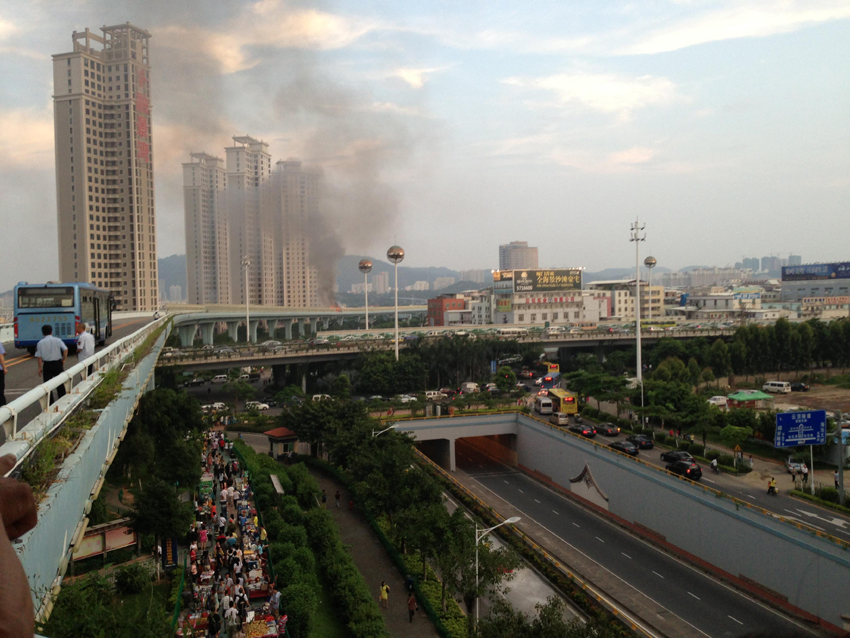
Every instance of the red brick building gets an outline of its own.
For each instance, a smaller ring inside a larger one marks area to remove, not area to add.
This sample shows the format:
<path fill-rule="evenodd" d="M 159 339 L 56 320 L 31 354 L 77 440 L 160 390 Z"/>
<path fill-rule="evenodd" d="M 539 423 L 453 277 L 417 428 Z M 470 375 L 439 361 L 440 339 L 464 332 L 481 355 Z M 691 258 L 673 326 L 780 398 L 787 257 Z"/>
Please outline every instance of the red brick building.
<path fill-rule="evenodd" d="M 428 299 L 428 308 L 427 321 L 429 326 L 446 326 L 445 313 L 450 310 L 463 310 L 465 307 L 465 300 L 462 295 L 442 295 L 432 299 Z"/>

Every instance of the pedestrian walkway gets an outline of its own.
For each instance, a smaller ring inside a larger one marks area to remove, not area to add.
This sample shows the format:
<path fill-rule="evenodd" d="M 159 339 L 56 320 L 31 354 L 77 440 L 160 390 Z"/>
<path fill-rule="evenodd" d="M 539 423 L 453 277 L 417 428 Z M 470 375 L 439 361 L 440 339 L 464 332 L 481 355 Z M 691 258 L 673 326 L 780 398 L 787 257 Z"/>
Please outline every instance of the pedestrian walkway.
<path fill-rule="evenodd" d="M 315 477 L 328 496 L 327 507 L 337 524 L 343 543 L 350 547 L 350 552 L 355 563 L 377 601 L 382 580 L 390 586 L 389 609 L 380 608 L 391 636 L 401 638 L 414 638 L 437 637 L 438 633 L 422 609 L 416 612 L 412 624 L 408 621 L 407 594 L 403 579 L 382 545 L 367 522 L 354 511 L 348 509 L 349 495 L 345 488 L 323 473 L 311 469 L 311 474 Z M 341 492 L 340 507 L 336 507 L 334 496 L 337 490 Z"/>

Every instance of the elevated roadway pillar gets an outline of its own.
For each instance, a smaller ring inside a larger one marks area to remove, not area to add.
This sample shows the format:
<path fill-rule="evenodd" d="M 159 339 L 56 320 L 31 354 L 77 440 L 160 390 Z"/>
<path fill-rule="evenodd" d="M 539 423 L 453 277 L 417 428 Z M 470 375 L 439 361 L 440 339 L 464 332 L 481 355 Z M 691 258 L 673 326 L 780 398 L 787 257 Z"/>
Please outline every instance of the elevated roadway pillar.
<path fill-rule="evenodd" d="M 284 333 L 285 339 L 290 340 L 293 338 L 293 333 L 292 329 L 293 323 L 293 319 L 286 319 L 282 320 L 284 327 Z"/>
<path fill-rule="evenodd" d="M 184 348 L 191 347 L 193 344 L 195 336 L 197 332 L 198 326 L 197 324 L 187 324 L 178 326 L 178 334 L 181 345 Z"/>
<path fill-rule="evenodd" d="M 247 341 L 250 343 L 257 343 L 257 331 L 259 323 L 259 320 L 251 320 L 248 327 L 247 332 Z"/>
<path fill-rule="evenodd" d="M 310 335 L 314 337 L 316 336 L 317 332 L 317 327 L 318 319 L 314 317 L 307 320 L 309 321 L 309 325 Z"/>
<path fill-rule="evenodd" d="M 270 319 L 266 321 L 269 337 L 269 339 L 275 339 L 275 332 L 277 328 L 278 320 L 274 319 Z"/>
<path fill-rule="evenodd" d="M 324 332 L 325 331 L 327 331 L 329 327 L 330 319 L 329 317 L 323 317 L 321 320 Z"/>
<path fill-rule="evenodd" d="M 235 343 L 237 342 L 238 334 L 238 329 L 239 321 L 228 321 L 227 326 L 228 334 L 231 340 Z"/>
<path fill-rule="evenodd" d="M 213 345 L 213 340 L 215 323 L 201 323 L 200 326 L 203 344 L 206 345 Z"/>

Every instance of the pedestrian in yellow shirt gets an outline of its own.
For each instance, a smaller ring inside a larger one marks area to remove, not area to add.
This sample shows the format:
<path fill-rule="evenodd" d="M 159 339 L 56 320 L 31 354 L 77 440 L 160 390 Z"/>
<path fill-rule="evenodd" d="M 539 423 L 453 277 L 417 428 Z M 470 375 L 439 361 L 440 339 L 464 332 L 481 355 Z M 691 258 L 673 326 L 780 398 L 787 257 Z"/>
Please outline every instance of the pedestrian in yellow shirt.
<path fill-rule="evenodd" d="M 380 599 L 382 607 L 389 609 L 388 608 L 388 596 L 390 588 L 383 580 L 380 589 Z"/>

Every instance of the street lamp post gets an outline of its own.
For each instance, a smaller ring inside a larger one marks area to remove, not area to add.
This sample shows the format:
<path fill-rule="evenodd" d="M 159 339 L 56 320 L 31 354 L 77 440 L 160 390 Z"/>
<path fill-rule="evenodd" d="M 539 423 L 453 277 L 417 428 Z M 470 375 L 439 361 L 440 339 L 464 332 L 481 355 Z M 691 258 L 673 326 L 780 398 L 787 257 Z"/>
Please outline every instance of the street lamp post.
<path fill-rule="evenodd" d="M 476 606 L 475 613 L 476 627 L 480 618 L 479 609 L 479 598 L 478 594 L 479 578 L 479 556 L 478 547 L 479 543 L 488 533 L 505 524 L 514 524 L 520 521 L 522 517 L 512 517 L 488 529 L 480 530 L 479 529 L 476 522 L 475 531 L 475 556 L 476 560 L 475 564 L 476 588 Z"/>
<path fill-rule="evenodd" d="M 365 312 L 365 325 L 367 331 L 369 328 L 368 293 L 368 274 L 372 269 L 373 265 L 371 260 L 364 259 L 359 262 L 359 269 L 364 275 Z"/>
<path fill-rule="evenodd" d="M 249 291 L 248 287 L 250 260 L 248 256 L 242 256 L 242 265 L 245 271 L 245 292 L 246 314 L 246 342 L 250 344 L 250 322 L 249 299 Z"/>
<path fill-rule="evenodd" d="M 400 423 L 396 423 L 382 430 L 378 431 L 373 430 L 372 433 L 372 438 L 375 438 L 380 435 L 390 430 L 392 430 L 396 428 L 400 425 Z"/>
<path fill-rule="evenodd" d="M 652 305 L 653 301 L 652 280 L 652 269 L 656 266 L 657 262 L 656 258 L 652 256 L 645 257 L 644 264 L 648 270 L 649 275 L 648 294 L 649 301 L 648 308 L 649 309 L 648 318 L 650 321 L 652 318 Z"/>
<path fill-rule="evenodd" d="M 395 265 L 395 346 L 395 357 L 397 362 L 399 359 L 399 336 L 398 313 L 398 265 L 404 258 L 405 254 L 404 250 L 400 246 L 394 245 L 387 252 L 388 260 Z"/>
<path fill-rule="evenodd" d="M 630 241 L 635 243 L 636 251 L 636 309 L 635 313 L 636 319 L 636 369 L 637 379 L 641 389 L 641 408 L 644 408 L 644 396 L 642 376 L 642 354 L 641 331 L 640 304 L 640 271 L 639 248 L 640 242 L 644 242 L 646 237 L 645 232 L 641 237 L 641 233 L 645 228 L 645 224 L 641 226 L 637 218 L 635 222 L 631 227 L 631 234 Z M 641 417 L 643 420 L 643 413 Z"/>

